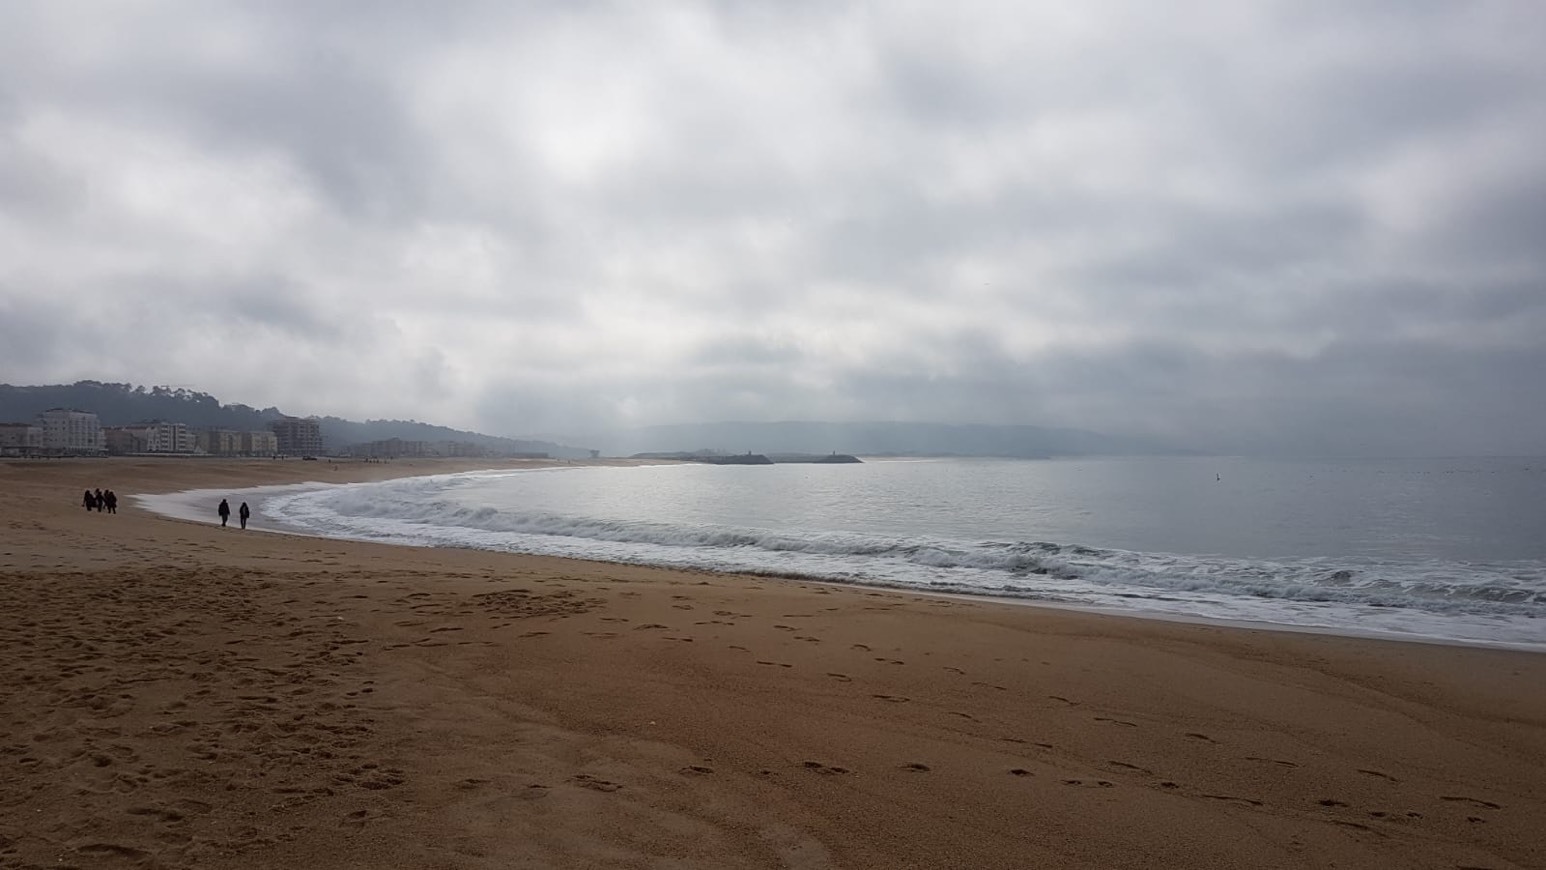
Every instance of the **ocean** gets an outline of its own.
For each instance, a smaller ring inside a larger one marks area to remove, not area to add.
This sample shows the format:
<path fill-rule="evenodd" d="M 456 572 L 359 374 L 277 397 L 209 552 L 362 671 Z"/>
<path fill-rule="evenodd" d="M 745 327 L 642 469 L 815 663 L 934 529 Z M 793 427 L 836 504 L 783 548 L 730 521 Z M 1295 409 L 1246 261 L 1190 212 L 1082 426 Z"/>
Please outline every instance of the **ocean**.
<path fill-rule="evenodd" d="M 1114 458 L 1053 460 L 901 459 L 830 465 L 575 467 L 473 473 L 219 495 L 257 503 L 261 521 L 310 534 L 426 546 L 460 547 L 805 578 L 933 593 L 953 593 L 1137 615 L 1546 650 L 1546 458 L 1302 461 L 1223 458 Z M 145 501 L 151 508 L 176 513 L 196 494 Z"/>

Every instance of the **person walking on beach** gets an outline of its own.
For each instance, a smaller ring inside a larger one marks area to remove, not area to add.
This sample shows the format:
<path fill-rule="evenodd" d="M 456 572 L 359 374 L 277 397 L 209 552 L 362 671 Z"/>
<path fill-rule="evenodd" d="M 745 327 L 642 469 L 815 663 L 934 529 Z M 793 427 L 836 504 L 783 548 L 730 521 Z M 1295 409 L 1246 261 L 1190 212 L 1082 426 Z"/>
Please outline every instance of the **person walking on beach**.
<path fill-rule="evenodd" d="M 82 503 L 85 510 L 90 511 L 95 508 L 95 498 L 91 490 L 88 489 L 84 491 L 83 501 Z"/>
<path fill-rule="evenodd" d="M 219 504 L 217 511 L 222 527 L 226 527 L 231 511 L 226 499 L 222 499 Z"/>
<path fill-rule="evenodd" d="M 110 514 L 116 514 L 117 500 L 116 495 L 110 488 L 103 493 L 103 499 L 106 506 L 106 512 Z"/>
<path fill-rule="evenodd" d="M 94 503 L 96 507 L 97 512 L 101 512 L 104 510 L 106 502 L 103 493 L 101 489 L 97 489 L 94 494 L 95 499 Z"/>
<path fill-rule="evenodd" d="M 241 529 L 245 529 L 250 515 L 250 510 L 246 502 L 242 502 L 238 511 L 239 520 Z"/>

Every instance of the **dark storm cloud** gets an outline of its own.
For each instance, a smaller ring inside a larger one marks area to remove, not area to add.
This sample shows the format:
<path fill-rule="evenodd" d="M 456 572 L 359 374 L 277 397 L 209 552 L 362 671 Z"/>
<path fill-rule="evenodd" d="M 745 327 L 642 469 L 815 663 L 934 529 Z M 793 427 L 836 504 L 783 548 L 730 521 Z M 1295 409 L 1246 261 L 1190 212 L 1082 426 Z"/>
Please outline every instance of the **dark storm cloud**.
<path fill-rule="evenodd" d="M 1206 449 L 1275 452 L 1522 452 L 1546 450 L 1540 333 L 1546 326 L 1546 162 L 1538 145 L 1546 135 L 1546 20 L 1531 3 L 1006 4 L 496 3 L 146 3 L 129 6 L 34 2 L 0 8 L 0 365 L 9 381 L 42 382 L 78 377 L 190 384 L 236 402 L 359 417 L 411 417 L 512 434 L 707 420 L 840 419 L 1026 423 L 1148 435 Z M 82 341 L 99 349 L 92 369 L 69 346 Z"/>

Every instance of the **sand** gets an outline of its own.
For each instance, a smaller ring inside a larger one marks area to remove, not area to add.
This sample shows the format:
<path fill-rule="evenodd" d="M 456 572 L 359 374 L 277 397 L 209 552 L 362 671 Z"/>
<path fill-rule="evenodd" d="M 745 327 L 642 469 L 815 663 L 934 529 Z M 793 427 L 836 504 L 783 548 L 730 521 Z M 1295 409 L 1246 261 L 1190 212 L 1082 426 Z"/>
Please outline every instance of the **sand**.
<path fill-rule="evenodd" d="M 1546 655 L 1183 624 L 775 580 L 465 551 L 426 550 L 243 531 L 149 515 L 124 498 L 116 517 L 78 507 L 85 486 L 131 493 L 439 472 L 451 464 L 334 465 L 294 462 L 96 460 L 0 463 L 0 867 L 316 868 L 757 867 L 1546 868 Z"/>

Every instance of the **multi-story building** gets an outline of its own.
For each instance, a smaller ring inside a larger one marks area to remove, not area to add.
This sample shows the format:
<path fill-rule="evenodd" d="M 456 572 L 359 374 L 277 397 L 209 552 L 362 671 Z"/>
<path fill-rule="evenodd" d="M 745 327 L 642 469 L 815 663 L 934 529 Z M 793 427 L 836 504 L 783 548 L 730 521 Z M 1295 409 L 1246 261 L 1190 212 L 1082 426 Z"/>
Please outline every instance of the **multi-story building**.
<path fill-rule="evenodd" d="M 46 411 L 39 415 L 42 423 L 44 452 L 57 455 L 100 455 L 106 451 L 106 443 L 98 417 L 95 413 L 63 408 L 54 408 Z"/>
<path fill-rule="evenodd" d="M 294 456 L 318 456 L 324 452 L 320 424 L 317 420 L 291 417 L 286 417 L 269 424 L 277 439 L 277 453 Z"/>
<path fill-rule="evenodd" d="M 0 423 L 0 455 L 11 456 L 28 456 L 41 454 L 44 449 L 44 435 L 42 426 L 25 423 Z"/>
<path fill-rule="evenodd" d="M 249 456 L 273 456 L 279 453 L 278 439 L 274 432 L 263 431 L 240 432 L 240 452 Z"/>
<path fill-rule="evenodd" d="M 242 453 L 242 433 L 233 430 L 219 429 L 200 430 L 196 436 L 197 449 L 210 455 L 227 456 L 238 455 Z"/>
<path fill-rule="evenodd" d="M 438 452 L 443 456 L 463 458 L 480 458 L 492 455 L 492 451 L 483 445 L 470 442 L 450 441 L 442 441 L 434 443 Z"/>
<path fill-rule="evenodd" d="M 348 453 L 358 457 L 378 459 L 417 458 L 436 456 L 435 445 L 429 442 L 392 438 L 353 445 L 348 448 Z"/>
<path fill-rule="evenodd" d="M 138 424 L 142 430 L 145 443 L 144 451 L 148 453 L 194 453 L 197 446 L 195 432 L 185 424 L 160 421 Z"/>
<path fill-rule="evenodd" d="M 107 452 L 117 455 L 127 455 L 138 454 L 146 452 L 144 431 L 142 427 L 122 426 L 104 428 L 105 445 Z"/>

